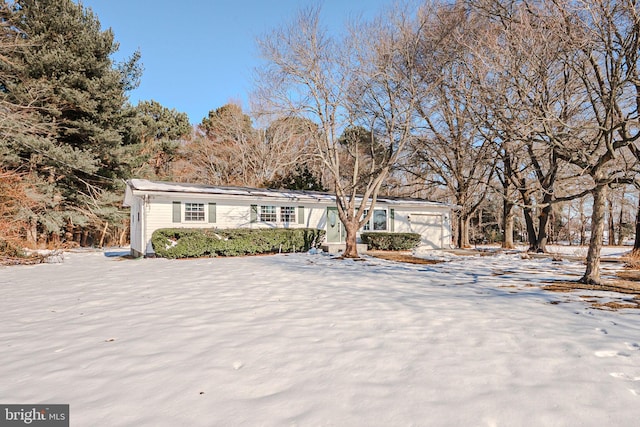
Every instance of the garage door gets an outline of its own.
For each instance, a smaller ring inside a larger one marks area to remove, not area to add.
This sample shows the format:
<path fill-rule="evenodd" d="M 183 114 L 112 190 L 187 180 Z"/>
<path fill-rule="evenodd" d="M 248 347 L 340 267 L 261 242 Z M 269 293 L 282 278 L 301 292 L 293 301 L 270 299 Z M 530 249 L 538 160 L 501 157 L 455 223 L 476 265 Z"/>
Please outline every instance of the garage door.
<path fill-rule="evenodd" d="M 430 247 L 434 249 L 439 249 L 443 247 L 442 241 L 443 239 L 443 215 L 427 214 L 415 214 L 411 213 L 410 218 L 412 232 L 418 233 L 422 235 L 421 246 Z"/>

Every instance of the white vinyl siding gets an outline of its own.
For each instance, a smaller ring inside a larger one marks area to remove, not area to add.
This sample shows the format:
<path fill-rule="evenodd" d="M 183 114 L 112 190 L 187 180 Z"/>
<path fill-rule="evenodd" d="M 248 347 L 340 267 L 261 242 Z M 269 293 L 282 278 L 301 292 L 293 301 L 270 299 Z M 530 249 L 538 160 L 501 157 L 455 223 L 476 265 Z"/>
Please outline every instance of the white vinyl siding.
<path fill-rule="evenodd" d="M 437 249 L 450 247 L 451 243 L 450 212 L 446 207 L 444 208 L 435 207 L 423 208 L 414 207 L 402 208 L 394 207 L 394 231 L 406 233 L 413 232 L 422 234 L 422 239 L 421 246 L 428 248 Z M 427 217 L 431 217 L 435 215 L 443 219 L 435 221 L 441 225 L 437 227 L 440 231 L 441 235 L 437 237 L 427 237 L 434 229 L 435 224 L 430 224 Z M 424 228 L 428 224 L 429 232 Z"/>
<path fill-rule="evenodd" d="M 222 229 L 237 228 L 281 227 L 298 228 L 307 227 L 324 228 L 324 206 L 306 203 L 304 208 L 290 204 L 273 204 L 276 214 L 276 221 L 267 223 L 259 221 L 260 204 L 256 204 L 249 201 L 218 200 L 214 203 L 206 200 L 201 201 L 204 205 L 205 220 L 200 222 L 194 221 L 185 222 L 184 213 L 184 203 L 196 203 L 200 201 L 191 199 L 179 201 L 168 199 L 152 198 L 145 213 L 147 220 L 145 224 L 148 234 L 160 228 L 183 227 L 213 227 Z M 296 210 L 295 222 L 279 222 L 280 206 L 295 206 Z M 173 222 L 173 201 L 181 206 L 181 222 Z M 251 220 L 255 214 L 255 220 Z M 215 213 L 215 221 L 213 217 Z"/>
<path fill-rule="evenodd" d="M 184 218 L 184 203 L 196 203 L 200 201 L 192 198 L 180 201 L 173 198 L 167 198 L 151 196 L 147 207 L 143 208 L 142 199 L 138 199 L 140 208 L 145 210 L 142 213 L 145 219 L 139 223 L 145 230 L 139 232 L 140 242 L 136 242 L 135 250 L 145 251 L 145 245 L 149 242 L 154 231 L 161 228 L 168 228 L 213 227 L 221 229 L 240 228 L 284 227 L 293 228 L 304 227 L 325 228 L 325 206 L 306 203 L 304 210 L 304 224 L 275 222 L 267 223 L 257 221 L 260 204 L 251 203 L 251 201 L 239 201 L 223 199 L 215 200 L 215 223 L 211 223 L 211 206 L 209 200 L 202 200 L 205 212 L 205 221 L 198 222 L 194 221 L 187 222 Z M 179 222 L 173 222 L 173 201 L 180 207 L 180 213 Z M 253 204 L 255 208 L 256 220 L 251 222 Z M 274 204 L 277 213 L 284 204 L 278 205 Z M 147 244 L 147 253 L 153 253 L 148 248 Z M 288 202 L 285 206 L 291 206 Z M 298 214 L 296 221 L 300 219 Z M 142 243 L 143 238 L 146 243 Z"/>
<path fill-rule="evenodd" d="M 266 198 L 237 198 L 221 195 L 212 196 L 187 194 L 161 195 L 148 195 L 148 203 L 143 202 L 143 197 L 136 197 L 131 202 L 132 249 L 145 253 L 153 253 L 150 249 L 149 243 L 154 231 L 161 228 L 191 228 L 196 227 L 225 229 L 236 228 L 269 228 L 273 227 L 292 228 L 310 227 L 327 230 L 327 206 L 334 206 L 328 202 L 304 200 L 304 207 L 293 200 L 270 200 Z M 375 209 L 386 211 L 386 231 L 410 232 L 419 230 L 420 217 L 415 217 L 416 225 L 412 224 L 415 215 L 426 214 L 443 215 L 442 226 L 442 246 L 449 247 L 451 241 L 450 218 L 450 211 L 447 207 L 397 206 L 392 207 L 381 204 Z M 187 203 L 201 205 L 205 217 L 199 221 L 187 221 L 185 217 L 185 207 Z M 260 206 L 272 206 L 271 222 L 259 221 Z M 375 231 L 373 214 L 369 226 L 370 231 Z M 290 222 L 285 222 L 288 214 L 293 211 L 295 216 L 289 217 Z M 426 246 L 430 246 L 435 239 L 431 238 Z M 172 222 L 177 211 L 177 222 Z M 383 215 L 378 214 L 379 221 Z M 275 212 L 275 221 L 272 220 Z"/>

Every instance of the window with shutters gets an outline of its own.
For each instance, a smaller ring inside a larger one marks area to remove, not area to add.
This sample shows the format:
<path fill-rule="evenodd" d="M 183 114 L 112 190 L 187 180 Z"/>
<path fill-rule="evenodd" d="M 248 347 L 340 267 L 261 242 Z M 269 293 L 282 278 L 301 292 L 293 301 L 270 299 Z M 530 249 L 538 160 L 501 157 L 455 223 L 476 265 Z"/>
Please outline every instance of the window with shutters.
<path fill-rule="evenodd" d="M 277 220 L 277 216 L 276 207 L 274 206 L 260 206 L 259 216 L 259 220 L 262 222 L 276 222 Z"/>
<path fill-rule="evenodd" d="M 184 220 L 191 222 L 205 222 L 205 207 L 204 203 L 184 203 Z"/>

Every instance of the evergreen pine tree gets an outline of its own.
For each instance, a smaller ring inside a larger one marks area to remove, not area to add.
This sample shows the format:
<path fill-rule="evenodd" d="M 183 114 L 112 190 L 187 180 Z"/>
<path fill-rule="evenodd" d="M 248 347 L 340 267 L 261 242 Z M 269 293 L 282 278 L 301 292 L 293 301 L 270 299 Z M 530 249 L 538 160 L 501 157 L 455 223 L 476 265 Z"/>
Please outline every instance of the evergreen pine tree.
<path fill-rule="evenodd" d="M 52 194 L 52 199 L 58 201 L 51 210 L 38 216 L 38 222 L 49 232 L 61 231 L 63 224 L 69 227 L 119 219 L 112 192 L 120 187 L 119 178 L 126 176 L 128 171 L 124 169 L 127 152 L 121 132 L 130 116 L 123 114 L 127 101 L 126 90 L 135 86 L 140 71 L 138 52 L 122 64 L 114 64 L 110 57 L 118 48 L 111 30 L 102 31 L 99 21 L 90 10 L 69 0 L 18 0 L 12 3 L 2 2 L 2 20 L 5 31 L 12 31 L 22 43 L 21 48 L 3 52 L 8 55 L 3 63 L 2 102 L 23 107 L 37 118 L 30 131 L 4 137 L 4 149 L 0 154 L 1 165 L 9 170 L 25 170 L 31 173 L 44 194 Z"/>
<path fill-rule="evenodd" d="M 192 128 L 187 114 L 162 106 L 158 101 L 140 101 L 137 106 L 131 108 L 132 119 L 126 134 L 125 140 L 131 145 L 132 157 L 137 163 L 131 167 L 135 176 L 156 179 L 172 178 L 170 168 L 178 153 L 181 141 L 187 140 L 191 137 Z"/>

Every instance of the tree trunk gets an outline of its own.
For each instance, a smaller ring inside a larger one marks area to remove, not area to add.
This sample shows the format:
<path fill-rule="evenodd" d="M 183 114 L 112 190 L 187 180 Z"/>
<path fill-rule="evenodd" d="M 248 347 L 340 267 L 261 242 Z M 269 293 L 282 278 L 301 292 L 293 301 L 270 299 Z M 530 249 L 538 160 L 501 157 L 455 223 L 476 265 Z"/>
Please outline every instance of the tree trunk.
<path fill-rule="evenodd" d="M 620 211 L 618 221 L 618 225 L 617 242 L 616 244 L 621 247 L 624 243 L 624 233 L 623 229 L 624 213 L 624 206 L 625 194 L 623 189 L 623 191 L 621 201 Z"/>
<path fill-rule="evenodd" d="M 345 258 L 359 258 L 357 246 L 357 234 L 359 221 L 356 217 L 351 221 L 349 221 L 344 224 L 346 234 L 345 241 L 345 250 L 342 256 Z"/>
<path fill-rule="evenodd" d="M 38 236 L 37 227 L 37 222 L 36 220 L 31 218 L 28 223 L 27 234 L 27 242 L 35 248 L 37 245 L 37 234 Z"/>
<path fill-rule="evenodd" d="M 525 221 L 527 232 L 529 247 L 528 251 L 531 252 L 535 251 L 536 244 L 537 240 L 537 232 L 536 232 L 531 208 L 526 205 L 523 209 L 523 213 Z"/>
<path fill-rule="evenodd" d="M 615 246 L 615 229 L 614 216 L 613 201 L 610 199 L 608 199 L 608 237 L 607 241 L 609 246 Z"/>
<path fill-rule="evenodd" d="M 470 222 L 471 218 L 467 217 L 463 222 L 463 232 L 462 239 L 463 247 L 467 248 L 471 247 L 469 236 L 470 228 Z"/>
<path fill-rule="evenodd" d="M 127 242 L 127 228 L 123 227 L 120 233 L 119 240 L 119 246 L 124 246 Z"/>
<path fill-rule="evenodd" d="M 80 246 L 83 247 L 87 247 L 88 245 L 89 231 L 87 230 L 82 230 L 81 235 Z"/>
<path fill-rule="evenodd" d="M 571 214 L 571 204 L 569 204 L 567 217 L 566 234 L 569 246 L 572 246 L 573 242 L 573 238 L 571 226 L 572 219 Z"/>
<path fill-rule="evenodd" d="M 513 210 L 514 204 L 505 197 L 503 204 L 503 227 L 502 248 L 507 249 L 512 249 L 515 247 L 513 238 L 514 226 L 514 214 Z"/>
<path fill-rule="evenodd" d="M 552 206 L 548 203 L 541 211 L 539 218 L 539 224 L 538 233 L 533 250 L 529 250 L 532 252 L 545 253 L 546 251 L 546 246 L 548 238 L 547 228 L 549 223 L 550 215 L 552 211 Z"/>
<path fill-rule="evenodd" d="M 638 198 L 638 204 L 636 216 L 635 227 L 635 237 L 634 244 L 632 252 L 632 256 L 635 257 L 640 257 L 640 195 Z"/>
<path fill-rule="evenodd" d="M 600 254 L 604 237 L 606 202 L 607 185 L 596 181 L 596 186 L 593 192 L 593 207 L 591 225 L 591 237 L 586 262 L 586 270 L 584 275 L 580 280 L 581 283 L 596 285 L 601 285 L 600 270 Z"/>
<path fill-rule="evenodd" d="M 586 241 L 586 218 L 584 212 L 584 208 L 581 202 L 580 209 L 580 242 L 580 246 L 584 246 Z"/>
<path fill-rule="evenodd" d="M 98 247 L 104 247 L 105 239 L 109 224 L 108 221 L 105 221 L 105 224 L 103 230 L 102 230 L 100 239 Z"/>
<path fill-rule="evenodd" d="M 535 227 L 533 216 L 532 205 L 533 202 L 530 195 L 525 191 L 520 190 L 520 192 L 523 203 L 523 214 L 525 221 L 527 231 L 527 235 L 529 246 L 528 252 L 533 252 L 536 250 L 537 238 L 537 233 Z"/>
<path fill-rule="evenodd" d="M 467 248 L 471 247 L 469 240 L 469 226 L 470 218 L 465 214 L 461 214 L 458 219 L 457 245 L 460 248 Z"/>

